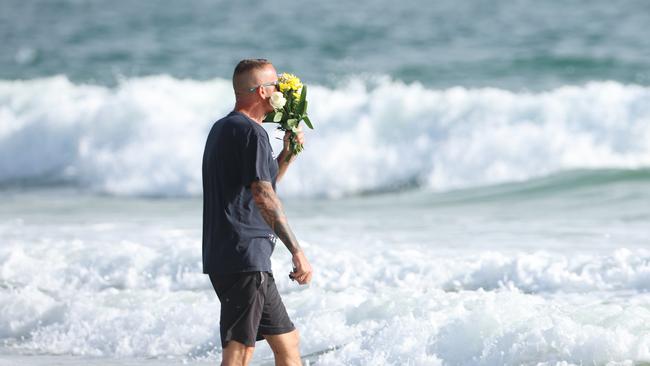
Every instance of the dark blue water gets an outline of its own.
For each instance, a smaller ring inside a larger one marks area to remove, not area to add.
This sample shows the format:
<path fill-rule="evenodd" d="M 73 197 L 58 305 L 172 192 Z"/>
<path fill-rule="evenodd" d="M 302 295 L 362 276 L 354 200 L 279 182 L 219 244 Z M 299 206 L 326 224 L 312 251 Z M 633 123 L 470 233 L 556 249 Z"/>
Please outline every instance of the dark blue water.
<path fill-rule="evenodd" d="M 177 78 L 205 79 L 230 77 L 235 62 L 246 57 L 267 57 L 280 69 L 298 72 L 307 82 L 329 85 L 352 75 L 387 75 L 406 82 L 419 81 L 430 87 L 469 86 L 492 86 L 511 89 L 546 89 L 568 84 L 581 84 L 591 80 L 608 80 L 645 85 L 650 85 L 650 37 L 646 34 L 650 20 L 650 1 L 565 1 L 539 2 L 530 0 L 512 1 L 398 1 L 378 0 L 370 2 L 330 1 L 132 1 L 85 1 L 81 0 L 27 1 L 1 0 L 0 5 L 0 79 L 13 80 L 64 74 L 74 81 L 113 85 L 119 79 L 146 75 L 167 74 Z"/>

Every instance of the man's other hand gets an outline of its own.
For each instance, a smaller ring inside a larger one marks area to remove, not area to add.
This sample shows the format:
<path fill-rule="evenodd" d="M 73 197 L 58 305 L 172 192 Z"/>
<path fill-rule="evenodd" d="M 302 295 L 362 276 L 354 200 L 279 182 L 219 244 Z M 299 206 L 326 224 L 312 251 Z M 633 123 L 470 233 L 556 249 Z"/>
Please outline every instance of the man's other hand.
<path fill-rule="evenodd" d="M 294 271 L 289 274 L 289 276 L 292 280 L 296 280 L 301 285 L 307 284 L 311 281 L 312 275 L 312 268 L 303 251 L 302 250 L 297 252 L 292 256 L 292 260 L 294 267 Z"/>

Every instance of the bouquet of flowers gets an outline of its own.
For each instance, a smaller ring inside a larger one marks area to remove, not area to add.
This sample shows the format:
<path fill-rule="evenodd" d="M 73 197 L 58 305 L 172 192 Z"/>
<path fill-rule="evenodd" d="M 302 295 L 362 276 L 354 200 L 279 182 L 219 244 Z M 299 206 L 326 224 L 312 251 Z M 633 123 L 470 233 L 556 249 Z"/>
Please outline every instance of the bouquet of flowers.
<path fill-rule="evenodd" d="M 303 85 L 298 77 L 292 74 L 286 73 L 282 73 L 278 79 L 279 91 L 274 92 L 271 97 L 270 102 L 275 110 L 266 115 L 264 122 L 271 122 L 279 124 L 278 130 L 287 131 L 292 131 L 289 138 L 290 150 L 291 154 L 286 157 L 287 162 L 293 155 L 296 155 L 303 150 L 303 146 L 296 139 L 296 135 L 298 131 L 298 125 L 302 120 L 312 130 L 313 126 L 307 115 L 307 107 L 308 103 L 306 99 L 307 91 L 307 87 Z"/>

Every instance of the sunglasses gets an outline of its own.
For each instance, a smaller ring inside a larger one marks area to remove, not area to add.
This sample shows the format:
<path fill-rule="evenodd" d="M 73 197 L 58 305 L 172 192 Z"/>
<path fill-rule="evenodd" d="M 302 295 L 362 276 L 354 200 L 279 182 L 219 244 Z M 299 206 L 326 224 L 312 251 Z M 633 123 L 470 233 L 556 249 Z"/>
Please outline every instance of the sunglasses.
<path fill-rule="evenodd" d="M 264 83 L 253 87 L 248 89 L 249 92 L 253 92 L 258 88 L 260 87 L 275 86 L 276 91 L 277 90 L 279 90 L 278 84 L 279 85 L 278 81 L 277 80 L 273 82 Z"/>

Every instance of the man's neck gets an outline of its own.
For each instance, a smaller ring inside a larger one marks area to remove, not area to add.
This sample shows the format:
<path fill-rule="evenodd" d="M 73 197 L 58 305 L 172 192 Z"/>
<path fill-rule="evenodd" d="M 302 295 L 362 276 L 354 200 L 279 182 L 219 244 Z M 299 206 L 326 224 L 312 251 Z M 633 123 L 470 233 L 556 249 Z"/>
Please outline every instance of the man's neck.
<path fill-rule="evenodd" d="M 243 114 L 261 125 L 264 118 L 266 114 L 265 115 L 264 111 L 254 107 L 255 106 L 248 106 L 250 107 L 243 106 L 236 104 L 234 110 Z"/>

